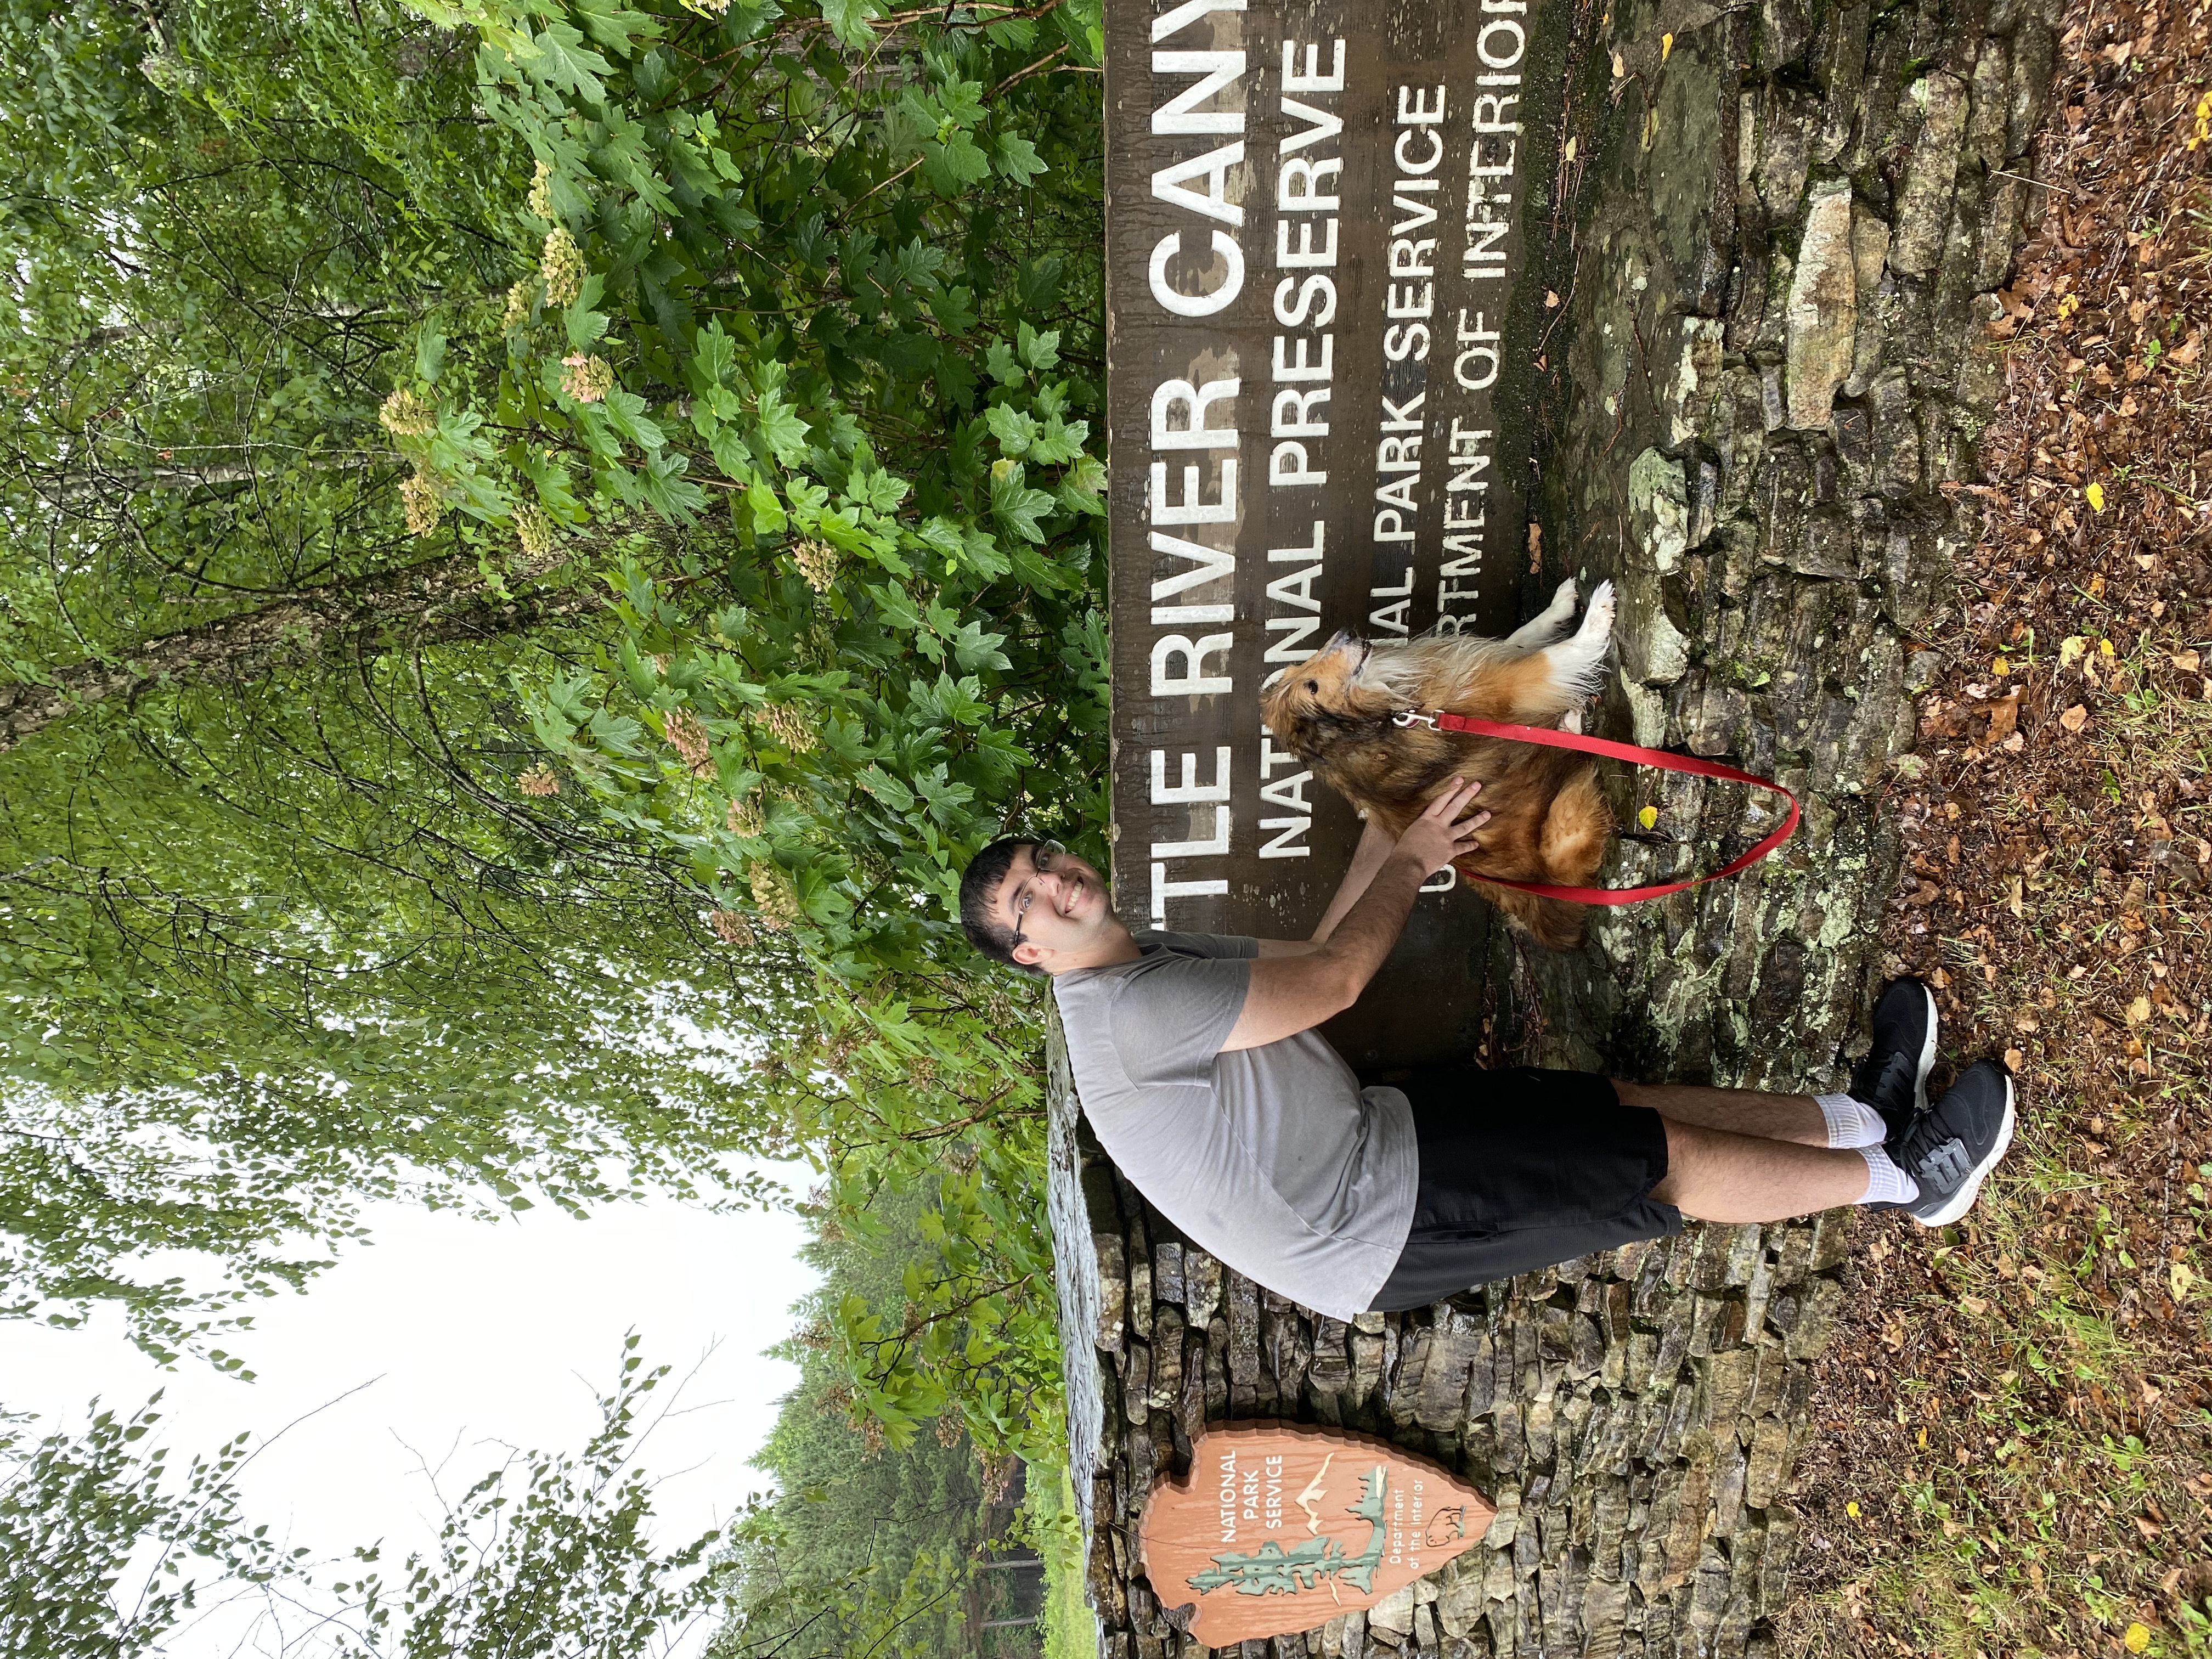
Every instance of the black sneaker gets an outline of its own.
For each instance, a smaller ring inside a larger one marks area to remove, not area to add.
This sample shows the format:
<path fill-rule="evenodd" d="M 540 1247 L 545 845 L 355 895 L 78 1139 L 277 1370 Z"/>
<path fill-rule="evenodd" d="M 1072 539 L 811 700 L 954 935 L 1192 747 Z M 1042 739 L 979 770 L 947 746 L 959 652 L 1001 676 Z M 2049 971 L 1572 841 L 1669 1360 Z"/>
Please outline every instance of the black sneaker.
<path fill-rule="evenodd" d="M 1919 1184 L 1919 1197 L 1905 1206 L 1924 1227 L 1940 1227 L 1957 1220 L 1972 1206 L 1983 1181 L 2008 1150 L 2015 1124 L 2012 1079 L 2001 1063 L 1985 1059 L 1969 1067 L 1930 1111 L 1919 1115 L 1908 1128 L 1893 1158 Z"/>
<path fill-rule="evenodd" d="M 1936 1050 L 1939 1018 L 1931 990 L 1918 980 L 1905 977 L 1888 981 L 1878 1000 L 1872 1018 L 1873 1044 L 1868 1055 L 1853 1069 L 1849 1093 L 1881 1113 L 1887 1127 L 1887 1148 L 1895 1158 L 1901 1139 L 1919 1115 L 1929 1110 L 1926 1085 Z"/>

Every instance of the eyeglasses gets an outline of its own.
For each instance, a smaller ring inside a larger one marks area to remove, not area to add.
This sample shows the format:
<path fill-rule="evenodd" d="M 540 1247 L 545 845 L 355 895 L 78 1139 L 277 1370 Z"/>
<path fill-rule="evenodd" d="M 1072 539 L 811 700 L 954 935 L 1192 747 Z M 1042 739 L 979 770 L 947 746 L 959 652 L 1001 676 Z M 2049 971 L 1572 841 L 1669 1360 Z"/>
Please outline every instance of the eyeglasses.
<path fill-rule="evenodd" d="M 1033 844 L 1030 849 L 1034 872 L 1039 874 L 1049 874 L 1066 854 L 1065 847 L 1054 840 Z M 1032 884 L 1026 888 L 1014 902 L 1015 929 L 1008 948 L 1017 947 L 1026 941 L 1024 932 L 1030 907 L 1036 896 L 1036 888 Z"/>

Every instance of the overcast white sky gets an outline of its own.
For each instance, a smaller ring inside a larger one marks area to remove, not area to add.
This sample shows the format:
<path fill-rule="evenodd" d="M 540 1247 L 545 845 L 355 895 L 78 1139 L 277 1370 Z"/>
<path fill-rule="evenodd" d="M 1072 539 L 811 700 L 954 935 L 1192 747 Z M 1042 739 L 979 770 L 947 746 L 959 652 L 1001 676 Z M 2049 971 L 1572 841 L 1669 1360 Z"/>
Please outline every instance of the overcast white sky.
<path fill-rule="evenodd" d="M 676 1410 L 653 1430 L 641 1462 L 658 1477 L 661 1539 L 684 1540 L 724 1519 L 768 1479 L 746 1463 L 763 1441 L 797 1369 L 760 1352 L 791 1330 L 790 1305 L 816 1278 L 797 1258 L 803 1231 L 787 1212 L 751 1212 L 726 1217 L 660 1202 L 611 1207 L 580 1222 L 544 1206 L 496 1224 L 392 1204 L 368 1213 L 374 1243 L 356 1248 L 301 1295 L 276 1297 L 254 1308 L 256 1328 L 225 1344 L 259 1375 L 246 1384 L 188 1359 L 165 1373 L 119 1338 L 119 1322 L 64 1333 L 0 1319 L 0 1407 L 39 1413 L 41 1430 L 81 1427 L 91 1396 L 125 1410 L 166 1389 L 161 1437 L 176 1462 L 250 1428 L 258 1442 L 307 1415 L 240 1474 L 247 1514 L 323 1559 L 381 1538 L 388 1580 L 410 1549 L 431 1546 L 441 1514 L 422 1468 L 441 1467 L 455 1494 L 506 1457 L 506 1448 L 575 1449 L 596 1425 L 595 1398 L 616 1378 L 624 1332 L 637 1329 L 646 1361 L 677 1368 L 653 1399 Z M 218 1618 L 169 1644 L 174 1659 L 223 1659 L 240 1635 Z M 800 1192 L 811 1178 L 797 1166 L 781 1174 Z"/>

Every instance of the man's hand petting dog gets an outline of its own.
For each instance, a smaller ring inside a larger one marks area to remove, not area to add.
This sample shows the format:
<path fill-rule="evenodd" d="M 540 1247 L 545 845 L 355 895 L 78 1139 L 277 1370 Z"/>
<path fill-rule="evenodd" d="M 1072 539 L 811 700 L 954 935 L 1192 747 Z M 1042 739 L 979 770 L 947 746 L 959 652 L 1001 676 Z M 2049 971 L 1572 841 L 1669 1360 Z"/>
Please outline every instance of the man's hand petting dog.
<path fill-rule="evenodd" d="M 1425 879 L 1479 848 L 1480 843 L 1475 834 L 1492 817 L 1485 811 L 1462 821 L 1461 817 L 1483 787 L 1480 779 L 1455 777 L 1398 837 L 1397 854 L 1413 858 L 1420 862 Z"/>

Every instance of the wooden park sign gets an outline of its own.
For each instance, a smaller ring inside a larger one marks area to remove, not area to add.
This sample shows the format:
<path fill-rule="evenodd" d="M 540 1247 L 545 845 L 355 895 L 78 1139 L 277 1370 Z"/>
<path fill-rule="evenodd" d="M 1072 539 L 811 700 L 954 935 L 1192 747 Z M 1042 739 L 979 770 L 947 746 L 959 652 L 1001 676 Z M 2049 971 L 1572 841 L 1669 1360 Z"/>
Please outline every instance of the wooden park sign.
<path fill-rule="evenodd" d="M 1366 1609 L 1476 1544 L 1496 1513 L 1493 1505 L 1443 1470 L 1368 1436 L 1282 1424 L 1209 1429 L 1194 1445 L 1190 1475 L 1183 1483 L 1155 1488 L 1140 1522 L 1139 1542 L 1146 1576 L 1164 1607 L 1196 1603 L 1189 1633 L 1208 1647 L 1312 1629 L 1341 1613 Z"/>
<path fill-rule="evenodd" d="M 1532 193 L 1548 203 L 1555 163 L 1561 46 L 1539 40 L 1539 10 L 1558 0 L 1118 0 L 1105 9 L 1115 889 L 1133 925 L 1298 937 L 1310 930 L 1345 868 L 1358 826 L 1261 727 L 1262 686 L 1343 628 L 1377 639 L 1444 631 L 1510 632 L 1528 570 L 1528 379 L 1545 311 L 1522 270 Z M 1443 890 L 1423 903 L 1370 997 L 1330 1035 L 1356 1063 L 1463 1052 L 1468 1035 L 1439 1011 L 1467 1012 L 1485 921 L 1472 894 Z"/>

